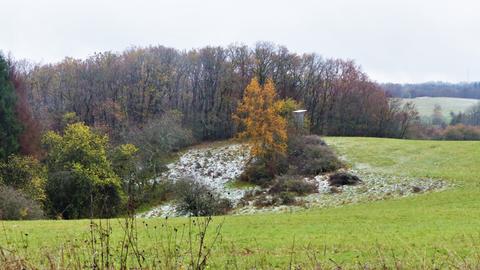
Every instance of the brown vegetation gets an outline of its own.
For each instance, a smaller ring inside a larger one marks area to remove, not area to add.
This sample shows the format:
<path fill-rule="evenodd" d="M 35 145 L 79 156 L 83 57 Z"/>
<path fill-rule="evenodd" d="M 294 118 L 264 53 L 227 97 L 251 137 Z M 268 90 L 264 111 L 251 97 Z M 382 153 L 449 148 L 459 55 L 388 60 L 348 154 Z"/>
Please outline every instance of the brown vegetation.
<path fill-rule="evenodd" d="M 244 90 L 253 77 L 257 77 L 262 86 L 270 77 L 276 86 L 280 99 L 291 98 L 306 105 L 311 123 L 310 131 L 317 134 L 340 135 L 385 136 L 404 137 L 409 119 L 398 122 L 399 118 L 411 118 L 410 114 L 404 114 L 406 109 L 390 103 L 386 94 L 351 61 L 336 59 L 325 59 L 315 54 L 300 55 L 289 51 L 284 47 L 277 47 L 269 43 L 258 43 L 253 49 L 246 46 L 210 47 L 184 52 L 162 46 L 130 49 L 121 53 L 102 52 L 83 60 L 68 58 L 57 64 L 35 66 L 24 73 L 26 93 L 35 118 L 45 128 L 59 129 L 58 121 L 66 112 L 75 112 L 86 124 L 107 129 L 115 141 L 123 130 L 141 126 L 173 109 L 182 112 L 182 123 L 191 130 L 198 140 L 230 138 L 235 132 L 232 115 L 244 94 Z"/>

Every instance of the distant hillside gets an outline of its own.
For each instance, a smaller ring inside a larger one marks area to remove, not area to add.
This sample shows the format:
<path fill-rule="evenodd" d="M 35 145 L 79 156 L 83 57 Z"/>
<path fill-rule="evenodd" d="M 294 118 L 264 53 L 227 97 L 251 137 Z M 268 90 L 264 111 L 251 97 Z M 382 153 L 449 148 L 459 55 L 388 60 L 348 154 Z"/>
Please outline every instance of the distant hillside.
<path fill-rule="evenodd" d="M 425 82 L 427 83 L 409 84 L 399 84 L 389 83 L 381 84 L 381 87 L 393 97 L 407 98 L 424 97 L 446 97 L 467 98 L 480 99 L 480 82 L 462 83 L 431 82 Z"/>
<path fill-rule="evenodd" d="M 407 98 L 401 99 L 405 102 L 411 101 L 415 104 L 418 111 L 421 117 L 429 119 L 432 115 L 435 104 L 437 104 L 441 106 L 443 114 L 446 120 L 450 122 L 450 112 L 458 113 L 459 112 L 463 112 L 471 106 L 479 102 L 479 99 L 456 98 L 448 97 L 418 97 L 416 98 Z"/>

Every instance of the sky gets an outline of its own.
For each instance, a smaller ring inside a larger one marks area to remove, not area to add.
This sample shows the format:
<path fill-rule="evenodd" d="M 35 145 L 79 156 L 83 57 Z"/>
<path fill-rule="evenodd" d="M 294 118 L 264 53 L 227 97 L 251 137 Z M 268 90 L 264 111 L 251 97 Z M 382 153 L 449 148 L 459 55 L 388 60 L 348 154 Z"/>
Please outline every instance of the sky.
<path fill-rule="evenodd" d="M 328 58 L 354 59 L 372 79 L 379 82 L 411 83 L 429 81 L 480 81 L 480 1 L 474 0 L 306 0 L 170 0 L 0 0 L 0 50 L 18 59 L 25 59 L 35 62 L 48 63 L 61 61 L 65 57 L 85 58 L 97 52 L 109 51 L 120 52 L 132 46 L 162 45 L 184 50 L 206 46 L 224 46 L 234 43 L 253 45 L 259 41 L 267 41 L 286 46 L 291 51 L 299 53 L 316 53 Z"/>

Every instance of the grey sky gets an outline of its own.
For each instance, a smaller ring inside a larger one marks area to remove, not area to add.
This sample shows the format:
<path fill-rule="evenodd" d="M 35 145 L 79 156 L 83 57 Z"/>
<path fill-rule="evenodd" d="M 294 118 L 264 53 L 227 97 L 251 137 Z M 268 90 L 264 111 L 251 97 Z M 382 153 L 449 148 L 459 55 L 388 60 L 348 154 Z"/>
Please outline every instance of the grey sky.
<path fill-rule="evenodd" d="M 207 45 L 227 45 L 234 42 L 252 45 L 257 41 L 268 41 L 287 46 L 292 52 L 315 52 L 327 57 L 354 58 L 373 79 L 382 82 L 418 82 L 436 80 L 456 82 L 480 80 L 480 1 L 470 0 L 335 0 L 326 1 L 240 0 L 174 0 L 168 1 L 156 0 L 0 0 L 0 50 L 11 53 L 17 59 L 24 58 L 45 63 L 58 61 L 67 56 L 83 58 L 96 52 L 108 50 L 119 51 L 131 46 L 162 45 L 183 49 L 197 48 Z"/>

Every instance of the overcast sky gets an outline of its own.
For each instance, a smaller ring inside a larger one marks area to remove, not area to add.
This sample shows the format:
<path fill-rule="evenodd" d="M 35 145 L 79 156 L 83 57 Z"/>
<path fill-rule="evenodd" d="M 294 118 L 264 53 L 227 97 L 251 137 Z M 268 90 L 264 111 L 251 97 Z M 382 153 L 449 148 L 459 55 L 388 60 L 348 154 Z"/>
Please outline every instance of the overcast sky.
<path fill-rule="evenodd" d="M 5 53 L 10 53 L 17 59 L 27 59 L 44 63 L 59 61 L 66 56 L 84 58 L 96 52 L 107 51 L 121 51 L 130 46 L 164 45 L 182 49 L 196 48 L 208 45 L 227 45 L 235 42 L 253 45 L 258 41 L 269 41 L 285 46 L 298 53 L 313 52 L 329 57 L 354 59 L 375 80 L 380 82 L 467 81 L 480 80 L 480 1 L 470 0 L 339 0 L 321 1 L 293 0 L 289 1 L 277 0 L 170 0 L 0 0 L 0 49 Z"/>

